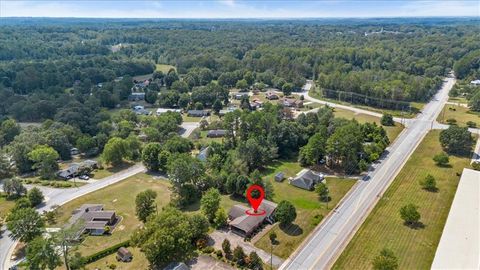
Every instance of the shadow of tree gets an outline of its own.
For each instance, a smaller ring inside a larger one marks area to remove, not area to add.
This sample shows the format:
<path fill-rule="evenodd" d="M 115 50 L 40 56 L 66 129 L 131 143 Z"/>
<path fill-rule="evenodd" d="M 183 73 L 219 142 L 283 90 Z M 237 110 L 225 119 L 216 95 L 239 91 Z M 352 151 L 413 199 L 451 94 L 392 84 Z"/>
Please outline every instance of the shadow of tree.
<path fill-rule="evenodd" d="M 303 232 L 303 230 L 299 225 L 295 224 L 291 223 L 293 224 L 284 225 L 286 224 L 280 224 L 279 228 L 285 233 L 290 236 L 297 236 L 302 234 Z"/>
<path fill-rule="evenodd" d="M 426 225 L 419 221 L 417 222 L 411 222 L 413 223 L 408 222 L 404 222 L 404 226 L 405 225 L 411 228 L 412 229 L 416 230 L 423 229 L 427 226 Z"/>

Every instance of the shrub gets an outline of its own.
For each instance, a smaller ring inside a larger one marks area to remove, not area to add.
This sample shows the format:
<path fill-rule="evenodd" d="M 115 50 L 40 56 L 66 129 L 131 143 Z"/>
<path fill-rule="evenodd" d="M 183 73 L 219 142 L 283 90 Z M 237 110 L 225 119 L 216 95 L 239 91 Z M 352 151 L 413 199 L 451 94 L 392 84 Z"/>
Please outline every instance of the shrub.
<path fill-rule="evenodd" d="M 113 270 L 117 268 L 116 264 L 113 263 L 109 265 L 108 268 Z"/>
<path fill-rule="evenodd" d="M 472 168 L 475 170 L 480 171 L 480 161 L 474 161 L 472 164 Z"/>
<path fill-rule="evenodd" d="M 420 220 L 421 217 L 419 212 L 417 211 L 418 207 L 416 205 L 412 204 L 407 204 L 400 209 L 400 213 L 401 217 L 408 225 L 412 225 L 416 223 Z"/>
<path fill-rule="evenodd" d="M 393 120 L 393 116 L 389 114 L 384 114 L 381 119 L 381 124 L 384 126 L 393 126 L 395 125 Z"/>
<path fill-rule="evenodd" d="M 446 120 L 447 124 L 452 125 L 456 125 L 457 124 L 457 120 L 455 119 L 451 118 Z"/>
<path fill-rule="evenodd" d="M 466 124 L 468 127 L 472 128 L 476 128 L 477 126 L 476 122 L 471 121 L 467 121 Z"/>
<path fill-rule="evenodd" d="M 223 254 L 221 250 L 216 250 L 215 253 L 218 258 L 222 258 L 223 256 Z"/>
<path fill-rule="evenodd" d="M 85 257 L 85 263 L 87 264 L 91 263 L 100 259 L 116 252 L 121 247 L 128 247 L 130 246 L 130 242 L 128 239 L 127 241 L 119 243 L 110 247 L 95 253 L 89 256 Z"/>
<path fill-rule="evenodd" d="M 425 179 L 424 179 L 420 181 L 420 185 L 421 185 L 423 189 L 430 191 L 436 191 L 437 187 L 436 186 L 436 181 L 434 177 L 432 175 L 428 174 Z"/>
<path fill-rule="evenodd" d="M 443 153 L 438 154 L 433 157 L 433 161 L 439 166 L 444 166 L 448 164 L 449 162 L 449 157 L 446 153 L 442 152 Z"/>
<path fill-rule="evenodd" d="M 212 246 L 208 246 L 202 249 L 202 251 L 206 253 L 211 253 L 215 251 L 213 247 Z"/>

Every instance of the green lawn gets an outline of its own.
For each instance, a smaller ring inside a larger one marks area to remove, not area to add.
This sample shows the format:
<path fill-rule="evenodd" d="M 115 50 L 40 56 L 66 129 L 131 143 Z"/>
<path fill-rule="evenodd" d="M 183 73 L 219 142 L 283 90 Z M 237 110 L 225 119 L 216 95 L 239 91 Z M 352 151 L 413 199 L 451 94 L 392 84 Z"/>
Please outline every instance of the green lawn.
<path fill-rule="evenodd" d="M 159 209 L 166 205 L 170 200 L 170 183 L 164 180 L 156 179 L 147 174 L 141 173 L 128 178 L 123 181 L 78 198 L 60 207 L 59 210 L 60 215 L 58 219 L 60 225 L 67 222 L 72 212 L 83 204 L 88 203 L 100 203 L 105 205 L 105 209 L 110 210 L 115 210 L 117 214 L 123 218 L 114 230 L 112 234 L 108 236 L 89 236 L 79 245 L 79 251 L 84 255 L 89 255 L 118 243 L 129 239 L 132 233 L 142 223 L 135 217 L 135 198 L 138 193 L 147 189 L 151 189 L 157 192 L 156 202 Z"/>
<path fill-rule="evenodd" d="M 92 174 L 92 178 L 97 179 L 101 179 L 112 175 L 116 173 L 126 169 L 134 165 L 134 163 L 128 162 L 123 162 L 123 163 L 117 166 L 110 166 L 104 165 L 104 167 L 100 169 L 94 170 Z"/>
<path fill-rule="evenodd" d="M 463 104 L 467 104 L 468 102 L 468 100 L 464 97 L 449 97 L 448 101 L 451 102 Z"/>
<path fill-rule="evenodd" d="M 450 156 L 450 167 L 437 167 L 432 160 L 433 155 L 442 151 L 439 141 L 439 131 L 433 131 L 428 134 L 413 154 L 389 188 L 358 231 L 335 264 L 333 269 L 372 269 L 372 259 L 379 254 L 380 250 L 386 247 L 392 250 L 398 258 L 399 269 L 429 269 L 431 265 L 458 183 L 463 168 L 469 166 L 470 157 L 460 157 Z M 418 205 L 424 227 L 413 229 L 404 225 L 398 210 L 409 202 Z M 422 189 L 419 184 L 420 180 L 424 179 L 427 174 L 433 175 L 437 182 L 438 192 L 429 192 Z"/>
<path fill-rule="evenodd" d="M 278 172 L 284 172 L 287 178 L 296 174 L 302 169 L 297 162 L 280 161 L 264 170 L 266 177 L 265 179 L 273 184 L 274 190 L 274 201 L 278 203 L 283 200 L 288 200 L 294 205 L 297 211 L 297 217 L 294 223 L 290 226 L 286 228 L 280 228 L 278 224 L 274 225 L 271 230 L 274 230 L 277 234 L 279 243 L 274 248 L 273 253 L 279 257 L 286 258 L 292 253 L 317 225 L 321 220 L 339 202 L 355 183 L 355 180 L 335 178 L 327 178 L 327 184 L 330 190 L 332 199 L 328 204 L 328 210 L 326 203 L 320 202 L 317 193 L 297 188 L 289 184 L 287 179 L 280 183 L 273 180 L 274 175 Z M 256 246 L 270 252 L 270 241 L 267 233 L 254 244 Z"/>
<path fill-rule="evenodd" d="M 371 111 L 382 113 L 388 113 L 394 116 L 409 118 L 411 118 L 415 117 L 418 112 L 420 112 L 425 105 L 425 103 L 417 102 L 410 102 L 411 107 L 411 111 L 409 112 L 403 112 L 398 110 L 384 109 L 357 104 L 352 104 L 348 102 L 336 100 L 337 99 L 331 99 L 322 97 L 319 91 L 310 91 L 309 93 L 312 97 L 330 102 L 346 105 Z"/>
<path fill-rule="evenodd" d="M 182 115 L 182 121 L 185 122 L 200 122 L 202 118 L 203 117 L 193 117 L 189 116 L 185 113 L 183 114 Z"/>
<path fill-rule="evenodd" d="M 176 69 L 174 66 L 166 64 L 156 64 L 156 71 L 160 71 L 166 74 L 169 70 L 173 68 L 173 69 L 177 70 Z"/>
<path fill-rule="evenodd" d="M 363 114 L 357 114 L 349 110 L 346 110 L 338 108 L 334 108 L 334 113 L 335 117 L 340 117 L 348 119 L 352 119 L 355 118 L 358 122 L 363 123 L 370 122 L 374 122 L 380 125 L 380 118 L 374 116 Z M 390 141 L 393 142 L 395 139 L 403 129 L 403 125 L 399 124 L 400 123 L 395 123 L 395 126 L 383 126 L 383 127 L 386 131 Z"/>
<path fill-rule="evenodd" d="M 13 200 L 7 200 L 6 195 L 2 194 L 0 194 L 0 222 L 7 215 L 14 206 L 15 205 L 15 201 Z"/>
<path fill-rule="evenodd" d="M 149 264 L 145 256 L 140 250 L 141 249 L 129 247 L 128 250 L 132 253 L 133 257 L 132 261 L 127 263 L 121 262 L 117 262 L 116 257 L 116 253 L 112 254 L 97 261 L 87 265 L 87 269 L 110 270 L 109 266 L 113 264 L 116 265 L 116 270 L 144 269 L 149 269 Z"/>
<path fill-rule="evenodd" d="M 458 126 L 466 126 L 466 122 L 470 121 L 475 122 L 479 127 L 480 125 L 480 112 L 474 112 L 469 110 L 468 108 L 461 106 L 446 104 L 442 111 L 439 115 L 437 119 L 440 123 L 447 123 L 446 121 L 449 119 L 455 119 Z"/>

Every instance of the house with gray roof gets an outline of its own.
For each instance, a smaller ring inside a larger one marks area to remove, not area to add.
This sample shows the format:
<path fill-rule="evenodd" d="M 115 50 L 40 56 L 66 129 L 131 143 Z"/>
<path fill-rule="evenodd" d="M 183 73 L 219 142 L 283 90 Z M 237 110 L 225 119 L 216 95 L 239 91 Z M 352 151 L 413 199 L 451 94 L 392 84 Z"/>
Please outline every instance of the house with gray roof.
<path fill-rule="evenodd" d="M 225 130 L 209 130 L 206 136 L 209 138 L 215 138 L 224 137 L 227 133 L 227 131 Z"/>
<path fill-rule="evenodd" d="M 197 159 L 199 159 L 201 161 L 206 161 L 208 157 L 209 148 L 211 147 L 208 146 L 203 148 L 202 148 L 198 155 L 197 154 Z"/>
<path fill-rule="evenodd" d="M 316 173 L 311 170 L 308 169 L 304 169 L 298 173 L 295 177 L 289 179 L 289 183 L 294 186 L 307 190 L 313 190 L 316 184 L 320 183 L 325 179 L 324 175 L 320 173 Z"/>
<path fill-rule="evenodd" d="M 84 204 L 78 208 L 79 209 L 74 210 L 68 224 L 72 225 L 77 223 L 81 223 L 81 227 L 78 233 L 80 235 L 86 232 L 91 235 L 102 235 L 106 233 L 106 226 L 113 226 L 118 222 L 118 218 L 115 212 L 116 211 L 104 210 L 104 204 Z"/>
<path fill-rule="evenodd" d="M 206 110 L 188 110 L 187 115 L 191 117 L 200 117 L 209 116 L 210 114 L 210 112 Z"/>
<path fill-rule="evenodd" d="M 253 210 L 243 205 L 234 205 L 230 210 L 228 214 L 229 222 L 230 229 L 235 233 L 240 235 L 244 237 L 248 237 L 252 235 L 263 223 L 267 223 L 274 224 L 274 215 L 277 205 L 277 204 L 270 201 L 264 199 L 259 207 L 258 212 L 263 210 L 266 212 L 265 215 L 257 215 L 259 216 L 247 215 L 246 210 L 253 211 Z"/>

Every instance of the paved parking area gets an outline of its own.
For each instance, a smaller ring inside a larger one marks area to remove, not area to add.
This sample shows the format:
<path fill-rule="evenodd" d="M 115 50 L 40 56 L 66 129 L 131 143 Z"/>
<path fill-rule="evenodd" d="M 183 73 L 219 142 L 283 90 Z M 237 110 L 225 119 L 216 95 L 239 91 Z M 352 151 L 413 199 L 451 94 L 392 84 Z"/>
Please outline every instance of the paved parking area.
<path fill-rule="evenodd" d="M 216 249 L 222 250 L 222 242 L 226 239 L 230 240 L 232 250 L 237 246 L 241 246 L 247 255 L 254 250 L 258 255 L 265 263 L 270 264 L 270 257 L 271 259 L 270 253 L 256 247 L 252 243 L 244 241 L 244 238 L 238 235 L 233 233 L 229 230 L 216 230 L 210 234 L 211 241 L 209 244 L 213 246 Z M 273 265 L 277 268 L 282 264 L 284 260 L 274 255 L 273 256 L 272 261 Z"/>
<path fill-rule="evenodd" d="M 236 268 L 230 265 L 206 255 L 201 255 L 196 258 L 188 263 L 192 270 L 203 270 L 207 269 L 212 270 L 235 270 Z"/>

